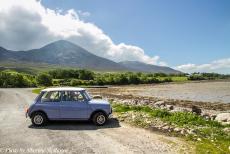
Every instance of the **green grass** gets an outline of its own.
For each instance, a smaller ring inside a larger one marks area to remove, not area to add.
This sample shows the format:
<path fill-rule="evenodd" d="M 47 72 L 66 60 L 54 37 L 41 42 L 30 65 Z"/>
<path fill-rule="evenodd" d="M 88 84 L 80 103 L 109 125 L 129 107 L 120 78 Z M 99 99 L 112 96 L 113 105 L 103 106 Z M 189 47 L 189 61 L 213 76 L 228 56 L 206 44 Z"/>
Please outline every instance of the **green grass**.
<path fill-rule="evenodd" d="M 186 77 L 171 77 L 172 81 L 175 82 L 181 82 L 188 81 L 188 78 Z"/>
<path fill-rule="evenodd" d="M 156 78 L 160 81 L 164 81 L 166 79 L 171 79 L 172 82 L 183 82 L 188 81 L 188 77 L 184 76 L 183 77 L 177 76 L 171 76 L 167 77 L 158 77 Z"/>
<path fill-rule="evenodd" d="M 43 91 L 44 87 L 42 88 L 37 88 L 32 90 L 32 93 L 39 94 L 41 91 L 42 89 Z"/>
<path fill-rule="evenodd" d="M 190 135 L 186 137 L 189 140 L 193 142 L 193 143 L 196 147 L 196 153 L 211 153 L 222 154 L 228 153 L 230 152 L 229 148 L 230 144 L 230 134 L 225 133 L 223 130 L 226 127 L 230 127 L 230 125 L 222 125 L 218 122 L 210 120 L 207 120 L 202 117 L 189 112 L 174 112 L 172 113 L 162 109 L 159 109 L 151 108 L 147 106 L 137 106 L 112 103 L 113 109 L 113 111 L 119 114 L 122 114 L 129 111 L 140 112 L 148 114 L 151 118 L 156 118 L 160 119 L 165 122 L 166 122 L 170 125 L 172 125 L 183 128 L 193 128 L 197 131 L 195 135 Z M 147 125 L 143 123 L 144 120 L 145 119 L 139 118 L 139 121 L 135 121 L 136 125 L 141 126 L 145 126 Z M 197 137 L 201 139 L 201 141 L 197 141 Z M 140 121 L 140 119 L 142 119 L 142 121 Z"/>
<path fill-rule="evenodd" d="M 161 109 L 157 109 L 151 108 L 147 106 L 137 106 L 129 105 L 117 104 L 113 104 L 114 111 L 117 112 L 126 112 L 131 111 L 140 112 L 144 112 L 148 114 L 152 117 L 161 118 L 163 121 L 180 126 L 204 126 L 217 127 L 221 127 L 223 126 L 219 123 L 215 121 L 209 120 L 207 120 L 199 116 L 189 112 L 177 112 L 171 113 L 166 110 Z"/>
<path fill-rule="evenodd" d="M 206 127 L 208 128 L 203 128 L 199 129 L 198 134 L 197 134 L 202 140 L 201 142 L 197 142 L 196 144 L 197 152 L 201 153 L 205 153 L 204 154 L 208 152 L 211 153 L 221 154 L 230 153 L 229 147 L 230 145 L 230 135 L 223 132 L 223 128 L 213 127 Z"/>

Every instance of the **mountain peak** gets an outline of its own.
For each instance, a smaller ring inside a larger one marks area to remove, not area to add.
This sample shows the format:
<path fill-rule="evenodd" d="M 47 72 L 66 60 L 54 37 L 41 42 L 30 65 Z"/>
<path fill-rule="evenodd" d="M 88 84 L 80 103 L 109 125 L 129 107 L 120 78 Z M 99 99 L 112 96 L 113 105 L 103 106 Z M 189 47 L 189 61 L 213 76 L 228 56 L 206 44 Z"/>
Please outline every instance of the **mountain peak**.
<path fill-rule="evenodd" d="M 54 48 L 58 49 L 62 48 L 61 49 L 65 48 L 69 48 L 67 49 L 76 47 L 80 48 L 80 47 L 73 43 L 66 40 L 60 40 L 56 41 L 46 45 L 40 49 L 49 48 L 47 49 L 51 48 L 54 49 Z"/>
<path fill-rule="evenodd" d="M 168 67 L 165 67 L 148 64 L 142 62 L 136 61 L 126 61 L 118 63 L 95 55 L 91 53 L 83 48 L 73 43 L 66 40 L 58 40 L 47 45 L 41 48 L 25 51 L 21 51 L 13 52 L 9 50 L 3 49 L 5 48 L 0 48 L 0 61 L 25 62 L 23 63 L 31 62 L 40 64 L 41 63 L 51 64 L 60 66 L 68 66 L 80 68 L 85 68 L 89 69 L 113 71 L 125 71 L 146 72 L 150 72 L 155 73 L 153 72 L 176 73 L 181 73 Z"/>
<path fill-rule="evenodd" d="M 58 40 L 52 43 L 49 44 L 73 44 L 73 43 L 69 42 L 71 41 L 63 40 Z M 74 45 L 75 45 L 76 44 L 74 44 Z"/>

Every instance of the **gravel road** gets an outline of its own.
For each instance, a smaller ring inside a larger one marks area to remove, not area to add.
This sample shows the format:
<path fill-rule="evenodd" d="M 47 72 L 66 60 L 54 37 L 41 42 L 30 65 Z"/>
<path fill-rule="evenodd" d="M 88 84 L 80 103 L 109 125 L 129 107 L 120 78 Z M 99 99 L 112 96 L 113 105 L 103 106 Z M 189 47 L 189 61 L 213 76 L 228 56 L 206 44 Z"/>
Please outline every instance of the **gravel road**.
<path fill-rule="evenodd" d="M 95 126 L 89 122 L 51 122 L 49 125 L 42 128 L 34 128 L 31 124 L 30 118 L 25 119 L 24 108 L 29 105 L 36 96 L 37 95 L 31 93 L 31 89 L 23 88 L 14 88 L 12 89 L 0 89 L 0 153 L 110 153 L 152 153 L 189 153 L 188 149 L 188 145 L 178 138 L 170 137 L 158 134 L 139 128 L 134 128 L 128 125 L 119 122 L 115 119 L 111 119 L 105 126 L 101 127 Z"/>

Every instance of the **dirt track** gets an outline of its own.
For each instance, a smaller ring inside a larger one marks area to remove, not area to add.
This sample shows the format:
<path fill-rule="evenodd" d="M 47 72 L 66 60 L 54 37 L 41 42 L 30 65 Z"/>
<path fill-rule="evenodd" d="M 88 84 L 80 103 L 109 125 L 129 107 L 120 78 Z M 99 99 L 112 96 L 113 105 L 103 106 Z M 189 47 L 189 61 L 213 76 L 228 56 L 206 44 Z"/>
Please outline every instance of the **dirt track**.
<path fill-rule="evenodd" d="M 89 122 L 51 122 L 48 126 L 41 128 L 34 128 L 31 124 L 30 119 L 26 119 L 24 113 L 24 108 L 30 104 L 36 95 L 32 94 L 30 89 L 17 89 L 0 89 L 0 153 L 139 153 L 169 153 L 188 152 L 187 148 L 188 146 L 178 138 L 170 137 L 153 133 L 143 129 L 138 128 L 134 128 L 128 125 L 120 123 L 115 119 L 111 119 L 104 127 L 98 127 Z"/>

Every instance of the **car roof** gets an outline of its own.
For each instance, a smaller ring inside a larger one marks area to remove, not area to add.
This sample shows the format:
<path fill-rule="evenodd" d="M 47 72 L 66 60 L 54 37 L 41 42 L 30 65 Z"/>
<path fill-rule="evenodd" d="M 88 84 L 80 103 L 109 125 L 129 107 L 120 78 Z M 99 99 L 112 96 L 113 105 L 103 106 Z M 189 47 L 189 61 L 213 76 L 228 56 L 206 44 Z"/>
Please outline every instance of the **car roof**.
<path fill-rule="evenodd" d="M 74 87 L 56 87 L 52 88 L 48 88 L 41 90 L 44 91 L 84 91 L 85 89 L 84 88 Z"/>

